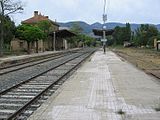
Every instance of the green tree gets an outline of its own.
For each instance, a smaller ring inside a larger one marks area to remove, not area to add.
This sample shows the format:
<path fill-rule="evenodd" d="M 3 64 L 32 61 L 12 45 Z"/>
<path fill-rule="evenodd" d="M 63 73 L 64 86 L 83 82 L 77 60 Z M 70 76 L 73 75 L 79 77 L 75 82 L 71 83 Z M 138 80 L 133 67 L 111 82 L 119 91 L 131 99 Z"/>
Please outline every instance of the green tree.
<path fill-rule="evenodd" d="M 47 20 L 43 20 L 45 21 L 41 21 L 36 24 L 46 35 L 46 39 L 43 40 L 48 40 L 49 38 L 49 34 L 55 32 L 53 31 L 57 31 L 52 27 L 51 21 Z M 53 39 L 52 41 L 52 51 L 54 47 L 53 44 Z"/>
<path fill-rule="evenodd" d="M 125 30 L 126 34 L 125 32 L 126 37 L 126 41 L 130 41 L 131 39 L 131 33 L 132 33 L 130 24 L 128 23 L 126 23 L 126 32 Z"/>
<path fill-rule="evenodd" d="M 4 47 L 9 47 L 10 46 L 10 42 L 13 38 L 15 34 L 15 28 L 16 30 L 15 24 L 10 18 L 9 16 L 4 16 L 3 20 L 3 33 L 4 43 Z M 0 34 L 3 34 L 1 32 L 2 32 L 1 28 L 0 31 Z M 0 28 L 2 27 L 1 23 L 0 25 Z"/>
<path fill-rule="evenodd" d="M 30 44 L 31 42 L 35 42 L 35 40 L 37 44 L 38 42 L 37 41 L 45 38 L 46 37 L 46 33 L 45 35 L 44 33 L 40 28 L 36 26 L 26 25 L 21 25 L 17 27 L 16 33 L 16 37 L 22 40 L 25 40 L 27 42 L 28 52 L 29 54 L 30 52 Z M 37 46 L 36 51 L 37 53 L 38 51 L 38 45 L 35 46 Z"/>
<path fill-rule="evenodd" d="M 6 16 L 4 20 L 4 43 L 10 45 L 10 43 L 13 38 L 15 34 L 16 27 L 14 22 L 11 20 L 9 16 Z"/>
<path fill-rule="evenodd" d="M 51 22 L 47 21 L 49 20 L 43 20 L 45 21 L 41 21 L 37 23 L 37 26 L 43 31 L 45 32 L 43 33 L 49 34 L 49 33 L 51 30 Z"/>
<path fill-rule="evenodd" d="M 126 27 L 118 27 L 120 26 L 115 27 L 114 33 L 113 34 L 114 44 L 117 45 L 123 45 L 124 41 L 130 41 L 131 39 L 131 28 L 129 23 L 126 23 Z"/>
<path fill-rule="evenodd" d="M 4 49 L 3 51 L 4 47 L 4 35 L 5 31 L 4 30 L 4 25 L 3 27 L 5 20 L 5 16 L 7 16 L 7 15 L 15 13 L 20 12 L 23 10 L 23 6 L 21 1 L 19 0 L 0 0 L 1 12 L 0 10 L 1 17 L 0 15 L 1 28 L 0 43 L 0 56 L 3 56 L 3 53 Z"/>
<path fill-rule="evenodd" d="M 83 34 L 83 30 L 80 26 L 79 23 L 73 23 L 72 28 L 71 26 L 71 31 L 76 34 L 76 36 L 71 38 L 70 40 L 69 38 L 69 42 L 77 46 L 79 46 L 79 43 L 82 43 L 83 45 L 90 46 L 95 46 L 96 42 L 95 39 L 85 34 Z"/>
<path fill-rule="evenodd" d="M 139 27 L 141 28 L 138 28 L 135 32 L 134 41 L 137 46 L 146 46 L 149 42 L 149 44 L 153 42 L 153 39 L 151 39 L 158 35 L 158 29 L 154 26 L 152 26 L 147 24 L 143 24 Z"/>
<path fill-rule="evenodd" d="M 96 40 L 93 38 L 89 36 L 85 36 L 84 40 L 84 44 L 90 47 L 91 46 L 96 46 Z"/>
<path fill-rule="evenodd" d="M 78 23 L 73 23 L 71 29 L 72 32 L 76 34 L 77 35 L 73 37 L 68 40 L 68 42 L 72 44 L 74 46 L 78 47 L 79 46 L 79 42 L 83 41 L 82 38 L 83 35 L 82 34 L 83 29 L 82 29 Z"/>

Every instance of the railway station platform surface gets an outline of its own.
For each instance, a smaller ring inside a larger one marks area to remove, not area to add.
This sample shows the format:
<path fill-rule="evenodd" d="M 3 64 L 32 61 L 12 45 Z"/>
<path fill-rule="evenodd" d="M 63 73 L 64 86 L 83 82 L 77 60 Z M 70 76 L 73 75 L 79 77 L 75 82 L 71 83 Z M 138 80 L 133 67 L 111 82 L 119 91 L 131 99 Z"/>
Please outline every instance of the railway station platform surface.
<path fill-rule="evenodd" d="M 66 52 L 67 51 L 77 50 L 80 48 L 76 48 L 74 49 L 65 50 L 57 51 L 48 51 L 36 53 L 27 54 L 27 55 L 12 56 L 7 56 L 0 58 L 0 65 L 6 62 L 8 63 L 9 62 L 16 61 L 25 60 L 23 59 L 28 59 L 36 57 L 50 55 L 58 53 Z"/>
<path fill-rule="evenodd" d="M 45 51 L 47 52 L 33 53 L 24 55 L 14 56 L 8 56 L 0 58 L 0 61 L 15 60 L 21 59 L 25 58 L 23 59 L 30 57 L 38 56 L 52 54 L 56 52 L 52 51 Z"/>
<path fill-rule="evenodd" d="M 101 49 L 93 55 L 90 60 L 86 61 L 53 95 L 39 108 L 30 116 L 29 120 L 160 120 L 160 113 L 154 109 L 160 109 L 160 84 L 157 79 L 150 76 L 146 74 L 129 63 L 115 55 L 113 52 L 109 51 L 104 55 Z"/>

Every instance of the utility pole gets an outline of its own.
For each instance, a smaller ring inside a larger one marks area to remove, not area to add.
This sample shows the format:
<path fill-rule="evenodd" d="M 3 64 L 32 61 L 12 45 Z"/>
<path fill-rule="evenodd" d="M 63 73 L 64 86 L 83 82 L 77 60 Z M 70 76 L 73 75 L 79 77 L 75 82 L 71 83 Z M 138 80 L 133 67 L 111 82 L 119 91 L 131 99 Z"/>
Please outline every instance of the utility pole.
<path fill-rule="evenodd" d="M 106 0 L 104 0 L 104 7 L 103 20 L 103 43 L 104 55 L 106 52 L 106 40 L 107 42 L 106 35 L 106 28 L 105 24 L 107 20 L 106 7 Z"/>
<path fill-rule="evenodd" d="M 0 16 L 1 20 L 0 18 L 0 25 L 1 23 L 0 27 L 1 25 L 1 29 L 0 42 L 0 57 L 3 56 L 4 44 L 4 27 L 3 29 L 4 25 L 3 27 L 4 21 L 4 9 L 3 2 L 4 1 L 0 0 L 0 8 L 1 6 L 0 10 L 1 9 L 0 13 L 1 11 Z"/>

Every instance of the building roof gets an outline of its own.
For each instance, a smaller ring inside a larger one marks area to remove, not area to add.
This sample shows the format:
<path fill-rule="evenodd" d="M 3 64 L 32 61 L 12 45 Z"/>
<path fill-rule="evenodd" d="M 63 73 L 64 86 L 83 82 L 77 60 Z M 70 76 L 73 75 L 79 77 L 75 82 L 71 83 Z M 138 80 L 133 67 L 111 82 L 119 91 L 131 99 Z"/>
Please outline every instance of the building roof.
<path fill-rule="evenodd" d="M 41 14 L 42 13 L 38 14 L 38 11 L 34 11 L 34 16 L 28 19 L 21 22 L 21 23 L 26 24 L 35 24 L 41 21 L 45 21 L 45 20 L 49 21 L 53 24 L 59 27 L 59 25 L 55 22 L 51 20 L 50 20 L 48 16 L 41 15 Z"/>
<path fill-rule="evenodd" d="M 104 30 L 102 29 L 93 29 L 93 31 L 94 35 L 99 36 L 103 36 L 103 32 Z M 113 29 L 107 29 L 109 30 L 105 30 L 105 32 L 106 36 L 108 35 L 112 35 L 114 31 Z"/>
<path fill-rule="evenodd" d="M 59 38 L 67 38 L 72 37 L 77 35 L 72 32 L 68 30 L 64 29 L 65 30 L 59 30 L 55 32 L 55 36 Z M 53 32 L 49 34 L 52 36 L 54 36 L 54 32 Z"/>

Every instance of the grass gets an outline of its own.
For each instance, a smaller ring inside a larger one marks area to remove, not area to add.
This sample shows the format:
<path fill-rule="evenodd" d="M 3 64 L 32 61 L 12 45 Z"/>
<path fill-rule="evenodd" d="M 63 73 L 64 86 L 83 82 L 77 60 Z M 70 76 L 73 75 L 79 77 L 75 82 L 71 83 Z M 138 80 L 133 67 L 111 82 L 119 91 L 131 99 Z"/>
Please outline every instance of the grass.
<path fill-rule="evenodd" d="M 116 47 L 110 47 L 110 49 L 114 51 L 116 53 L 130 62 L 134 64 L 144 70 L 151 70 L 149 69 L 153 70 L 153 69 L 155 70 L 160 69 L 160 52 L 153 49 L 141 48 L 123 48 L 122 46 L 118 46 Z"/>

